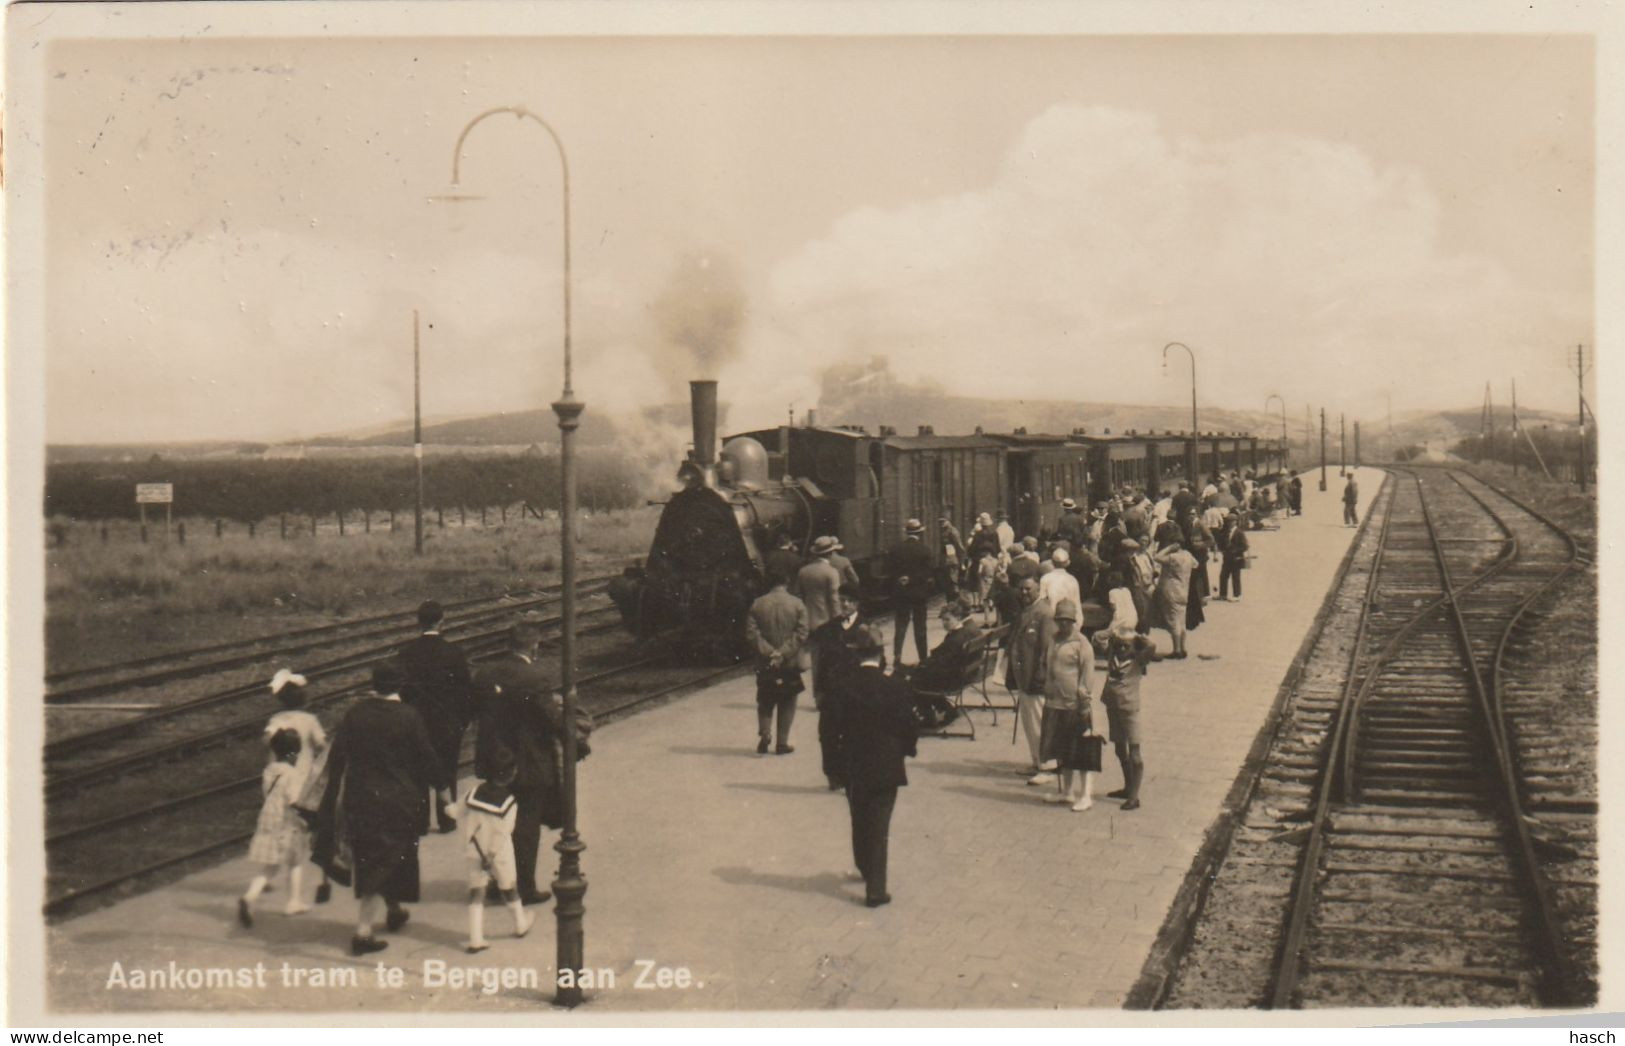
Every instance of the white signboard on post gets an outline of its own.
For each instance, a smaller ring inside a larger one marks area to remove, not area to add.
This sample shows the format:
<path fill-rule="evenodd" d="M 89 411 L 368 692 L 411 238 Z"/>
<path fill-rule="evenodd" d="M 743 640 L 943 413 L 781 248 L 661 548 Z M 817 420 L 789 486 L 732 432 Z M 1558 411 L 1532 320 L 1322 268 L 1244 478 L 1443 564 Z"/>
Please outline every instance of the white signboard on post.
<path fill-rule="evenodd" d="M 173 502 L 173 485 L 169 483 L 141 483 L 136 485 L 136 503 L 141 504 L 169 504 Z"/>

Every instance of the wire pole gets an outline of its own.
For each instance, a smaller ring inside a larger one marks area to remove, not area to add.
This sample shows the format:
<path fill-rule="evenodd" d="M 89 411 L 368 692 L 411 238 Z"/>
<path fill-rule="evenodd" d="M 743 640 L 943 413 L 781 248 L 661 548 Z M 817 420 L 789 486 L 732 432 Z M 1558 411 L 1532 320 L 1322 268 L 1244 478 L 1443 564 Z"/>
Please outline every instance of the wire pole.
<path fill-rule="evenodd" d="M 1323 492 L 1327 490 L 1327 448 L 1326 415 L 1325 408 L 1320 409 L 1320 471 L 1319 490 Z"/>
<path fill-rule="evenodd" d="M 1585 422 L 1585 402 L 1583 388 L 1584 376 L 1586 372 L 1584 358 L 1584 347 L 1582 343 L 1577 346 L 1576 367 L 1579 406 L 1578 410 L 1579 432 L 1579 488 L 1581 493 L 1586 492 L 1587 452 Z"/>
<path fill-rule="evenodd" d="M 1511 444 L 1511 463 L 1514 476 L 1518 476 L 1518 469 L 1519 450 L 1516 439 L 1520 429 L 1516 399 L 1516 381 L 1513 377 L 1511 384 L 1512 439 Z"/>
<path fill-rule="evenodd" d="M 424 505 L 424 481 L 421 412 L 420 349 L 419 312 L 413 309 L 414 399 L 414 439 L 415 481 L 414 540 L 415 554 L 422 556 L 424 549 L 423 509 Z"/>

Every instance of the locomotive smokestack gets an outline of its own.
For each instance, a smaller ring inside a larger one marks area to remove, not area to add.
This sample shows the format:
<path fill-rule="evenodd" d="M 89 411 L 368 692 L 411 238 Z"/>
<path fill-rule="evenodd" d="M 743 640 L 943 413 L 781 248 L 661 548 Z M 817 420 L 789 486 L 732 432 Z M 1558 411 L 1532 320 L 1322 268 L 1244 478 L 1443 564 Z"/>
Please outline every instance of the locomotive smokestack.
<path fill-rule="evenodd" d="M 691 392 L 691 407 L 695 463 L 704 466 L 714 466 L 716 461 L 717 419 L 717 382 L 713 380 L 696 380 L 690 382 Z"/>

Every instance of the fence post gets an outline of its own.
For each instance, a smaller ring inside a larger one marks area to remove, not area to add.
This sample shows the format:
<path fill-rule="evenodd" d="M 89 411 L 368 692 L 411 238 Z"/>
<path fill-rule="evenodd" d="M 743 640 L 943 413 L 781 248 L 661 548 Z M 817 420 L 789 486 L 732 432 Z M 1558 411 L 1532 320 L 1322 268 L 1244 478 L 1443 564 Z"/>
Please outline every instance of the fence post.
<path fill-rule="evenodd" d="M 217 539 L 223 538 L 223 521 L 218 517 L 215 521 L 215 531 Z"/>
<path fill-rule="evenodd" d="M 345 536 L 345 512 L 341 510 L 337 512 L 339 534 L 341 537 Z"/>
<path fill-rule="evenodd" d="M 108 543 L 109 539 L 109 530 L 108 526 L 105 522 L 101 524 L 100 531 L 101 541 L 104 545 Z"/>
<path fill-rule="evenodd" d="M 437 518 L 437 523 L 440 529 L 445 529 L 444 512 L 443 507 L 437 506 L 436 510 Z"/>
<path fill-rule="evenodd" d="M 480 511 L 480 523 L 482 528 L 486 527 L 487 523 L 487 511 L 486 506 L 482 504 Z"/>
<path fill-rule="evenodd" d="M 256 536 L 256 532 L 257 526 L 256 522 L 252 521 L 248 523 L 248 535 L 251 540 Z"/>
<path fill-rule="evenodd" d="M 186 534 L 184 520 L 176 525 L 177 541 L 179 545 L 184 545 L 186 540 Z"/>
<path fill-rule="evenodd" d="M 286 540 L 287 536 L 287 523 L 285 514 L 280 514 L 279 517 L 280 539 Z"/>
<path fill-rule="evenodd" d="M 462 504 L 459 504 L 459 526 L 466 528 L 467 521 L 466 506 Z"/>
<path fill-rule="evenodd" d="M 395 511 L 392 507 L 389 511 L 389 528 L 391 533 L 396 532 L 396 515 Z"/>
<path fill-rule="evenodd" d="M 364 518 L 364 533 L 371 534 L 371 513 L 369 508 L 363 512 Z"/>
<path fill-rule="evenodd" d="M 310 518 L 311 520 L 311 533 L 313 537 L 317 535 L 318 517 L 313 511 Z"/>

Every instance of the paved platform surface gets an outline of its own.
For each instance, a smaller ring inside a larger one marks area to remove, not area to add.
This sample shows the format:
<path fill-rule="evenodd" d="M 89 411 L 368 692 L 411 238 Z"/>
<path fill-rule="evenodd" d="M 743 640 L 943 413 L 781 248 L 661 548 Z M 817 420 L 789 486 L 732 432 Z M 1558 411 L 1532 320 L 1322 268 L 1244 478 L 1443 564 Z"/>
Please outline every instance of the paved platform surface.
<path fill-rule="evenodd" d="M 1191 636 L 1191 659 L 1154 665 L 1145 682 L 1145 806 L 1128 814 L 1102 795 L 1122 782 L 1109 749 L 1091 812 L 1044 804 L 1020 775 L 1026 743 L 1011 744 L 1013 717 L 976 712 L 977 740 L 923 739 L 898 801 L 891 834 L 891 906 L 867 910 L 851 869 L 845 798 L 827 791 L 819 771 L 815 711 L 805 707 L 796 722 L 791 756 L 755 755 L 753 684 L 738 679 L 602 729 L 583 768 L 581 816 L 587 878 L 587 964 L 614 979 L 589 991 L 591 1012 L 1120 1007 L 1355 531 L 1342 525 L 1336 472 L 1323 495 L 1309 473 L 1304 516 L 1254 538 L 1244 602 L 1211 604 L 1206 624 Z M 551 996 L 554 922 L 550 904 L 527 940 L 506 939 L 508 912 L 488 908 L 489 952 L 465 957 L 461 845 L 457 837 L 431 836 L 423 844 L 424 901 L 385 953 L 353 961 L 346 950 L 355 903 L 346 892 L 304 916 L 281 916 L 282 891 L 266 895 L 255 930 L 235 926 L 233 905 L 252 871 L 245 859 L 229 862 L 166 888 L 48 929 L 47 998 L 52 1011 L 533 1012 Z M 168 969 L 172 960 L 179 969 L 248 970 L 246 986 L 154 991 L 108 985 L 113 970 Z M 508 975 L 509 987 L 435 980 L 435 963 Z M 1364 469 L 1359 482 L 1367 502 L 1380 486 L 1381 472 Z M 284 967 L 292 974 L 327 983 L 283 986 Z M 400 969 L 398 985 L 380 980 L 379 963 Z"/>

